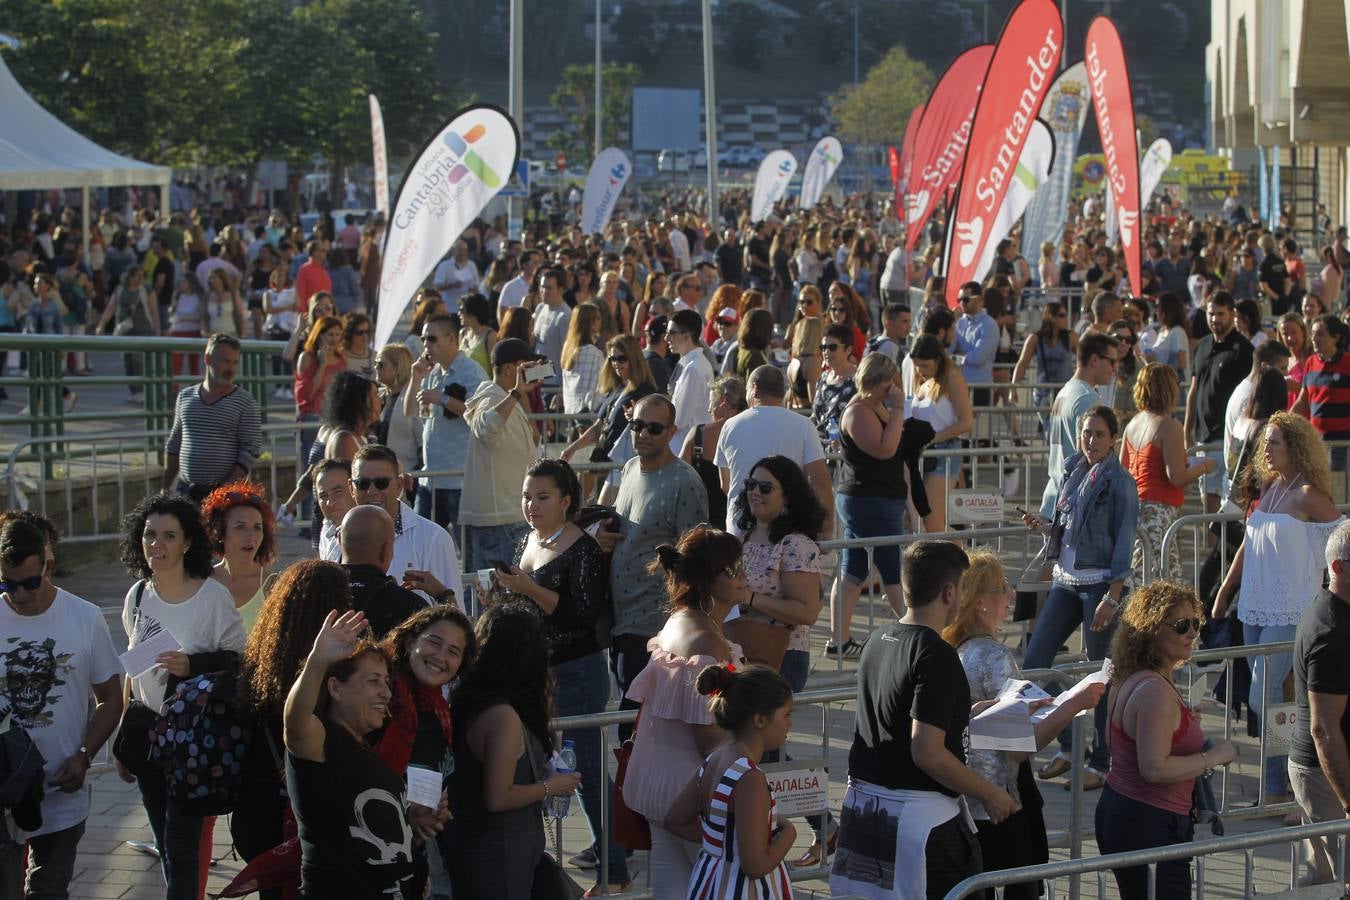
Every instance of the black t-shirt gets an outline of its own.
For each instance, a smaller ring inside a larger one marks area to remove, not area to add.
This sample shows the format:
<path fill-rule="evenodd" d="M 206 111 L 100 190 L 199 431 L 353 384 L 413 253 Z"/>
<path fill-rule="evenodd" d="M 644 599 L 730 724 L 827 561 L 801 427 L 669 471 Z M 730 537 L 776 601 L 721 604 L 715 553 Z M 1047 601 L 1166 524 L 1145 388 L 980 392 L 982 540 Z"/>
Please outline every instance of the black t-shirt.
<path fill-rule="evenodd" d="M 349 585 L 352 597 L 352 609 L 364 613 L 376 637 L 382 639 L 394 628 L 427 605 L 419 595 L 402 587 L 393 577 L 370 565 L 351 565 L 346 567 L 349 573 Z"/>
<path fill-rule="evenodd" d="M 1321 768 L 1310 730 L 1309 690 L 1321 694 L 1350 696 L 1350 605 L 1324 589 L 1301 616 L 1295 637 L 1294 668 L 1297 715 L 1290 755 L 1291 760 L 1304 766 Z M 1342 734 L 1350 742 L 1350 705 L 1346 707 L 1340 722 Z"/>
<path fill-rule="evenodd" d="M 302 854 L 301 896 L 308 900 L 335 897 L 375 900 L 412 874 L 412 832 L 408 822 L 404 780 L 390 771 L 374 753 L 360 744 L 342 727 L 329 721 L 324 744 L 324 763 L 301 759 L 287 752 L 285 761 L 288 792 L 297 818 Z"/>
<path fill-rule="evenodd" d="M 172 302 L 173 294 L 175 287 L 175 268 L 172 260 L 168 258 L 160 258 L 156 264 L 151 280 L 152 289 L 156 279 L 163 275 L 163 283 L 159 289 L 157 296 L 158 303 L 162 306 L 169 306 Z"/>
<path fill-rule="evenodd" d="M 1259 267 L 1260 281 L 1265 284 L 1278 295 L 1282 297 L 1286 295 L 1288 278 L 1288 272 L 1284 261 L 1277 253 L 1267 253 L 1262 260 Z"/>
<path fill-rule="evenodd" d="M 666 393 L 669 379 L 669 369 L 666 359 L 651 349 L 644 350 L 644 356 L 648 364 L 657 392 Z"/>
<path fill-rule="evenodd" d="M 739 285 L 742 277 L 741 250 L 737 245 L 725 243 L 718 244 L 714 254 L 720 279 L 724 284 Z"/>
<path fill-rule="evenodd" d="M 1213 334 L 1204 337 L 1197 344 L 1193 370 L 1197 385 L 1195 407 L 1196 433 L 1193 437 L 1204 444 L 1222 440 L 1224 435 L 1224 419 L 1228 400 L 1240 382 L 1250 374 L 1254 350 L 1250 341 L 1234 327 L 1223 341 L 1217 341 Z"/>
<path fill-rule="evenodd" d="M 855 735 L 849 756 L 849 775 L 886 788 L 937 791 L 952 797 L 957 795 L 922 771 L 914 762 L 911 751 L 911 729 L 914 719 L 946 730 L 945 746 L 958 760 L 965 761 L 965 735 L 969 717 L 970 691 L 958 653 L 931 628 L 895 622 L 878 628 L 867 641 L 859 662 Z"/>
<path fill-rule="evenodd" d="M 770 257 L 770 241 L 757 236 L 750 239 L 748 243 L 750 273 L 767 282 L 772 276 Z"/>

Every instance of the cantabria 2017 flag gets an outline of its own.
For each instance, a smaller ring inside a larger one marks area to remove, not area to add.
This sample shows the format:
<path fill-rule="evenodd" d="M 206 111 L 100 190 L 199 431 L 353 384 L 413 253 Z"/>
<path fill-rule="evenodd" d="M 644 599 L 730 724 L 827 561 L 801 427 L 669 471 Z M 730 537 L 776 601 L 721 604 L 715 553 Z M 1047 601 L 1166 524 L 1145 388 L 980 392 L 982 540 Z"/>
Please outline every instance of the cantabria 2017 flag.
<path fill-rule="evenodd" d="M 618 199 L 632 172 L 632 166 L 627 156 L 618 148 L 610 147 L 602 151 L 593 162 L 589 170 L 583 197 L 583 208 L 580 223 L 584 233 L 588 235 L 602 234 L 611 217 Z"/>
<path fill-rule="evenodd" d="M 1141 207 L 1147 206 L 1163 175 L 1170 165 L 1173 155 L 1173 147 L 1166 138 L 1159 138 L 1153 142 L 1145 153 L 1140 166 L 1141 200 Z"/>
<path fill-rule="evenodd" d="M 1047 125 L 1039 119 L 1034 122 L 1016 167 L 1002 206 L 991 227 L 989 237 L 975 270 L 975 280 L 983 280 L 992 265 L 998 242 L 1006 237 L 1033 197 L 1042 186 L 1048 175 L 1056 154 L 1053 136 Z"/>
<path fill-rule="evenodd" d="M 1022 252 L 1028 256 L 1038 255 L 1042 244 L 1048 241 L 1058 248 L 1063 235 L 1068 201 L 1073 179 L 1073 167 L 1079 141 L 1086 122 L 1086 113 L 1090 102 L 1085 65 L 1080 61 L 1066 69 L 1052 85 L 1041 108 L 1039 118 L 1050 127 L 1055 147 L 1055 157 L 1046 181 L 1032 198 L 1027 208 L 1022 229 Z"/>
<path fill-rule="evenodd" d="M 1085 45 L 1085 61 L 1098 129 L 1102 142 L 1106 180 L 1110 186 L 1115 207 L 1115 217 L 1131 289 L 1136 293 L 1140 291 L 1142 268 L 1140 221 L 1140 178 L 1138 145 L 1129 75 L 1119 34 L 1112 21 L 1104 16 L 1096 16 L 1090 24 Z"/>
<path fill-rule="evenodd" d="M 992 44 L 981 44 L 966 50 L 953 61 L 938 81 L 924 108 L 915 137 L 911 174 L 908 180 L 907 223 L 907 250 L 912 252 L 921 237 L 923 227 L 939 203 L 961 175 L 962 165 L 981 88 L 994 48 Z"/>
<path fill-rule="evenodd" d="M 826 136 L 817 143 L 810 156 L 804 170 L 799 204 L 802 209 L 811 209 L 818 203 L 827 185 L 842 161 L 843 153 L 842 146 L 836 137 Z"/>
<path fill-rule="evenodd" d="M 791 180 L 797 169 L 797 162 L 791 153 L 786 150 L 780 149 L 769 153 L 761 163 L 757 172 L 752 197 L 751 217 L 753 222 L 761 222 L 771 214 L 774 206 L 784 195 Z"/>
<path fill-rule="evenodd" d="M 375 198 L 376 209 L 387 218 L 389 211 L 389 194 L 387 153 L 385 135 L 380 104 L 374 94 L 369 94 L 369 101 L 372 133 Z"/>
<path fill-rule="evenodd" d="M 516 124 L 504 110 L 490 104 L 474 104 L 454 115 L 416 155 L 400 186 L 387 227 L 381 262 L 378 313 L 373 346 L 387 344 L 412 297 L 447 251 L 488 202 L 505 185 L 519 158 L 520 139 Z"/>
<path fill-rule="evenodd" d="M 952 238 L 945 252 L 946 295 L 949 306 L 956 306 L 960 285 L 972 280 L 1024 147 L 1048 89 L 1062 52 L 1063 26 L 1055 0 L 1022 0 L 1004 25 L 987 72 L 971 130 L 953 216 Z"/>
<path fill-rule="evenodd" d="M 926 105 L 922 103 L 914 108 L 908 120 L 899 153 L 893 164 L 893 186 L 895 193 L 895 214 L 901 223 L 908 223 L 909 188 L 913 168 L 914 148 Z"/>

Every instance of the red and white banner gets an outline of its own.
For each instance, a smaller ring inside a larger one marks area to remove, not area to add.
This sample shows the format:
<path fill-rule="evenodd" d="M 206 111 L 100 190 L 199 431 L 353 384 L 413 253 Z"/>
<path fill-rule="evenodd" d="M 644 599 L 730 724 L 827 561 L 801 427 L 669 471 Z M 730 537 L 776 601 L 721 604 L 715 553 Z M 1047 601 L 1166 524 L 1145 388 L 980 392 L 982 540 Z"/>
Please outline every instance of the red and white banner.
<path fill-rule="evenodd" d="M 375 200 L 376 209 L 387 218 L 389 211 L 389 192 L 386 142 L 380 103 L 374 94 L 369 94 L 369 101 L 372 133 Z"/>
<path fill-rule="evenodd" d="M 997 244 L 1010 234 L 1015 224 L 1046 180 L 1056 154 L 1053 135 L 1044 121 L 1037 119 L 1033 124 L 1001 208 L 994 222 L 980 259 L 975 268 L 976 280 L 983 280 L 988 274 L 994 261 Z"/>
<path fill-rule="evenodd" d="M 993 45 L 981 44 L 966 50 L 953 61 L 937 83 L 924 108 L 915 137 L 906 209 L 907 249 L 912 252 L 922 233 L 922 228 L 946 193 L 959 178 L 981 89 L 994 49 Z"/>
<path fill-rule="evenodd" d="M 944 252 L 947 302 L 954 308 L 961 284 L 972 280 L 1032 127 L 1056 73 L 1062 51 L 1063 25 L 1055 0 L 1022 0 L 1007 20 L 994 50 L 970 132 L 961 179 L 952 216 L 952 238 Z"/>
<path fill-rule="evenodd" d="M 912 111 L 906 126 L 899 153 L 895 155 L 895 148 L 892 146 L 892 176 L 895 195 L 895 214 L 901 223 L 907 223 L 909 188 L 913 168 L 914 148 L 926 104 L 921 103 Z"/>
<path fill-rule="evenodd" d="M 380 347 L 390 340 L 410 301 L 444 255 L 515 171 L 521 142 L 516 124 L 504 110 L 489 104 L 476 104 L 463 109 L 448 121 L 414 157 L 400 186 L 387 227 L 381 262 L 378 310 L 373 346 Z"/>
<path fill-rule="evenodd" d="M 1140 219 L 1140 182 L 1139 153 L 1131 88 L 1123 49 L 1118 31 L 1109 18 L 1096 16 L 1089 27 L 1085 47 L 1085 62 L 1092 101 L 1103 150 L 1106 179 L 1111 189 L 1119 232 L 1121 252 L 1124 256 L 1131 290 L 1136 293 L 1140 291 L 1142 266 Z"/>

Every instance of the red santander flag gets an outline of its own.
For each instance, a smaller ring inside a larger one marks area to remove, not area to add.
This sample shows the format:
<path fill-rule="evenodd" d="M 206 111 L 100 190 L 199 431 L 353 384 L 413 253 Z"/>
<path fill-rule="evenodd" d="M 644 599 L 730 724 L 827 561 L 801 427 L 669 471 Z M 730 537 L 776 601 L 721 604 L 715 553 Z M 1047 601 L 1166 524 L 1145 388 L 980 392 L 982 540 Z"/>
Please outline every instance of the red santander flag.
<path fill-rule="evenodd" d="M 893 181 L 895 192 L 895 214 L 901 223 L 907 223 L 908 202 L 915 141 L 926 105 L 922 103 L 915 107 L 910 116 L 903 136 L 901 148 L 897 155 L 894 147 L 891 148 L 891 160 Z"/>
<path fill-rule="evenodd" d="M 1140 229 L 1141 204 L 1139 158 L 1133 101 L 1127 66 L 1119 34 L 1113 22 L 1105 16 L 1098 16 L 1091 21 L 1086 40 L 1084 62 L 1103 151 L 1106 174 L 1114 200 L 1119 228 L 1119 237 L 1132 291 L 1138 295 L 1141 286 L 1142 264 Z"/>
<path fill-rule="evenodd" d="M 980 94 L 981 84 L 993 53 L 994 45 L 982 44 L 966 50 L 955 59 L 940 78 L 923 109 L 914 140 L 913 154 L 906 200 L 907 250 L 912 252 L 920 237 L 925 224 L 946 192 L 961 175 L 961 167 Z M 907 129 L 905 141 L 910 141 Z"/>
<path fill-rule="evenodd" d="M 961 284 L 973 279 L 1030 131 L 1057 71 L 1062 51 L 1063 25 L 1055 0 L 1022 0 L 1004 25 L 987 72 L 970 133 L 961 180 L 952 217 L 951 239 L 944 252 L 946 268 L 946 295 L 949 306 L 955 307 Z"/>

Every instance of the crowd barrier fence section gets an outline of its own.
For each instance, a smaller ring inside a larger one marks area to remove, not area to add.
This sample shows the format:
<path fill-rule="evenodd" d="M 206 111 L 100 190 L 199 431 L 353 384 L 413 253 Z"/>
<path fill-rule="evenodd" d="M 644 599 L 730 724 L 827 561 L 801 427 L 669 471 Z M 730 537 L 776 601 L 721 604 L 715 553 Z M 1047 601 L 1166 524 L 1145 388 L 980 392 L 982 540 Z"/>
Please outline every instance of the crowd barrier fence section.
<path fill-rule="evenodd" d="M 1111 869 L 1148 865 L 1148 897 L 1155 898 L 1154 870 L 1158 863 L 1173 860 L 1196 859 L 1194 886 L 1196 900 L 1205 900 L 1205 858 L 1224 853 L 1242 852 L 1244 857 L 1244 897 L 1256 896 L 1254 853 L 1257 849 L 1277 845 L 1290 844 L 1292 860 L 1297 842 L 1312 838 L 1338 838 L 1339 871 L 1345 871 L 1346 835 L 1350 833 L 1350 818 L 1332 821 L 1172 845 L 1085 858 L 1078 858 L 1015 869 L 989 872 L 967 878 L 946 894 L 945 900 L 964 900 L 992 889 L 1000 899 L 1004 894 L 1002 889 L 1012 885 L 1041 880 L 1047 881 L 1047 896 L 1052 900 L 1057 896 L 1054 879 L 1070 879 L 1069 898 L 1078 898 L 1075 881 L 1085 875 L 1096 875 L 1097 898 L 1108 897 L 1108 877 Z M 1277 896 L 1310 900 L 1328 900 L 1343 896 L 1343 887 L 1336 883 L 1281 894 Z M 1294 887 L 1295 871 L 1291 861 L 1290 888 Z"/>

